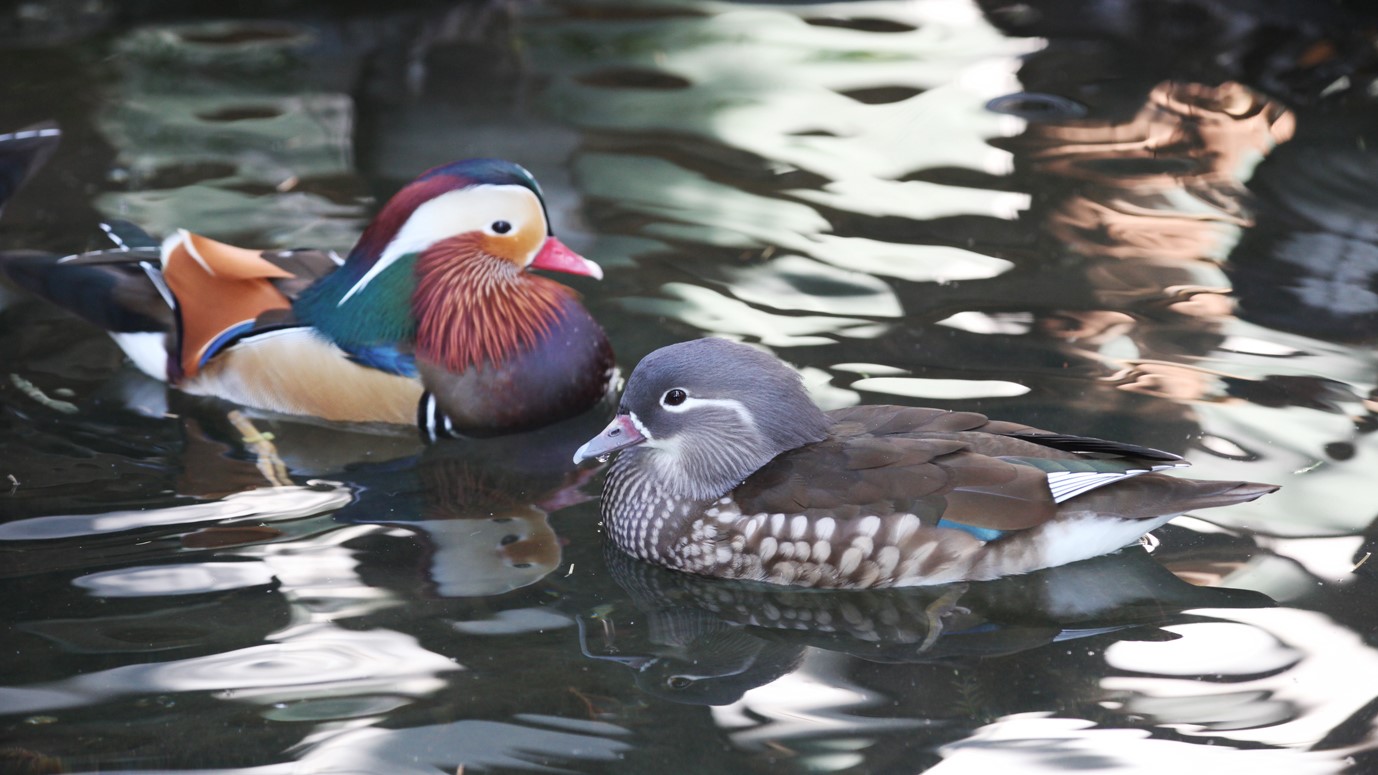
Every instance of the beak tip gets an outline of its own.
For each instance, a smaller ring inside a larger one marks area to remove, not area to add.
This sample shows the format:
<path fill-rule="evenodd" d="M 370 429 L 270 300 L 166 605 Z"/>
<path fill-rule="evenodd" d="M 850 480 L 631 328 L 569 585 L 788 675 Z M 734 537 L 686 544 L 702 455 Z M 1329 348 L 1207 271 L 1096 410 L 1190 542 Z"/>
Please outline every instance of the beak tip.
<path fill-rule="evenodd" d="M 611 454 L 646 441 L 647 437 L 642 434 L 631 419 L 626 415 L 617 415 L 598 435 L 584 443 L 574 454 L 573 459 L 576 465 L 590 458 L 606 459 Z"/>
<path fill-rule="evenodd" d="M 528 265 L 531 268 L 586 276 L 601 280 L 604 272 L 598 264 L 582 256 L 570 249 L 554 236 L 549 236 Z"/>

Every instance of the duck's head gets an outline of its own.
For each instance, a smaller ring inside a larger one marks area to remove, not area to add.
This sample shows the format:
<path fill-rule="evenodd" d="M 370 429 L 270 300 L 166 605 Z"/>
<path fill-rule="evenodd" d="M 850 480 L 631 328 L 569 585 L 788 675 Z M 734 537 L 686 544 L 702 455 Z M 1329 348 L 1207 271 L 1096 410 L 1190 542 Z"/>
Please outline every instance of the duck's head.
<path fill-rule="evenodd" d="M 394 195 L 364 232 L 347 259 L 344 269 L 357 278 L 338 302 L 343 305 L 399 260 L 443 250 L 456 259 L 487 261 L 491 272 L 510 272 L 536 268 L 602 278 L 599 266 L 575 253 L 552 235 L 542 192 L 532 175 L 519 165 L 501 159 L 472 159 L 437 167 L 422 174 Z"/>
<path fill-rule="evenodd" d="M 624 455 L 634 454 L 636 465 L 651 466 L 660 487 L 676 497 L 715 498 L 725 493 L 778 454 L 827 437 L 830 421 L 805 392 L 799 374 L 778 359 L 751 347 L 721 339 L 707 338 L 664 347 L 643 358 L 630 377 L 615 419 L 599 434 L 575 452 L 575 463 L 625 450 Z"/>
<path fill-rule="evenodd" d="M 470 323 L 460 319 L 463 309 L 480 309 L 474 298 L 485 293 L 511 299 L 510 290 L 532 285 L 528 269 L 542 269 L 601 278 L 599 265 L 578 255 L 553 236 L 541 190 L 532 175 L 517 164 L 498 159 L 472 159 L 438 167 L 424 173 L 395 194 L 366 229 L 340 269 L 308 288 L 294 304 L 298 318 L 322 331 L 337 344 L 356 355 L 371 348 L 411 342 L 417 337 L 418 322 L 430 325 L 429 336 L 434 350 Z M 501 339 L 493 348 L 521 338 L 520 325 L 541 326 L 526 319 L 550 315 L 552 303 L 515 305 L 513 325 L 490 325 Z M 481 355 L 450 356 L 453 363 L 482 361 Z"/>

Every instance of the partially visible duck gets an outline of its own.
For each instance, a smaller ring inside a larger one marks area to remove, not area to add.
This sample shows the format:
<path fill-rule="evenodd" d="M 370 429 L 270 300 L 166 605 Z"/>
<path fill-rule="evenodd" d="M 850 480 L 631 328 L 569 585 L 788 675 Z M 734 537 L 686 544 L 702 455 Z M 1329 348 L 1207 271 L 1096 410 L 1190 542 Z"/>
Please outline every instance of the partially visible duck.
<path fill-rule="evenodd" d="M 647 561 L 701 575 L 813 587 L 867 588 L 995 579 L 1114 552 L 1185 511 L 1246 502 L 1277 489 L 1274 485 L 1180 479 L 1159 472 L 1187 464 L 1177 455 L 1135 445 L 1044 431 L 967 412 L 892 406 L 861 406 L 824 413 L 809 399 L 797 374 L 778 359 L 749 347 L 715 338 L 670 345 L 646 356 L 631 374 L 614 421 L 576 452 L 575 461 L 618 453 L 603 490 L 602 514 L 609 536 L 622 551 Z"/>
<path fill-rule="evenodd" d="M 181 230 L 160 244 L 129 224 L 107 228 L 119 249 L 65 258 L 14 254 L 0 256 L 0 266 L 14 281 L 107 329 L 140 369 L 191 394 L 216 396 L 251 408 L 339 421 L 421 425 L 431 435 L 504 433 L 553 423 L 586 410 L 606 395 L 615 366 L 605 333 L 569 288 L 527 270 L 542 269 L 601 278 L 600 267 L 569 249 L 551 234 L 542 194 L 534 178 L 520 166 L 503 160 L 475 159 L 431 169 L 406 186 L 386 204 L 345 259 L 318 250 L 245 250 Z"/>

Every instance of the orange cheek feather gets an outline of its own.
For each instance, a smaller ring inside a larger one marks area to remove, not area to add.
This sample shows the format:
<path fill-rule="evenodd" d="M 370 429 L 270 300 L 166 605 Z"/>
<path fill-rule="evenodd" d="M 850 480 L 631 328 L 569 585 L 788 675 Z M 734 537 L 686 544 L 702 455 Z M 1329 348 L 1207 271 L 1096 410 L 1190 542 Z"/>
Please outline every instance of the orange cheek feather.
<path fill-rule="evenodd" d="M 528 256 L 533 256 L 546 237 L 534 229 L 525 229 L 519 232 L 502 235 L 483 234 L 478 242 L 479 248 L 484 252 L 512 263 L 519 269 L 524 269 L 527 265 L 526 260 Z"/>

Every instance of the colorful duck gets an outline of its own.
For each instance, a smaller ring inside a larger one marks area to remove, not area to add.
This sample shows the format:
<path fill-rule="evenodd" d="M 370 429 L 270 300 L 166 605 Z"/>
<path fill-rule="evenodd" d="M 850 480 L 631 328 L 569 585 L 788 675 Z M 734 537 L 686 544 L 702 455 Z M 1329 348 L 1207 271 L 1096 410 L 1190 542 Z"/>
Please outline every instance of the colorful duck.
<path fill-rule="evenodd" d="M 570 288 L 527 271 L 541 269 L 601 278 L 600 267 L 568 249 L 551 234 L 542 194 L 534 178 L 520 166 L 503 160 L 474 159 L 434 168 L 408 184 L 386 204 L 342 262 L 334 253 L 304 250 L 259 251 L 234 247 L 182 230 L 158 244 L 127 223 L 106 228 L 119 248 L 64 258 L 12 254 L 0 257 L 0 267 L 18 283 L 108 330 L 139 369 L 190 394 L 214 396 L 257 409 L 336 421 L 421 425 L 429 436 L 506 433 L 549 424 L 584 411 L 606 395 L 615 367 L 607 337 Z"/>
<path fill-rule="evenodd" d="M 1135 445 L 1044 431 L 971 413 L 896 406 L 860 406 L 825 413 L 811 401 L 796 373 L 776 358 L 747 346 L 719 339 L 704 339 L 660 348 L 641 361 L 630 377 L 617 415 L 605 430 L 577 450 L 574 461 L 620 452 L 604 483 L 602 514 L 610 537 L 623 552 L 670 568 L 704 575 L 814 587 L 868 588 L 993 579 L 1053 567 L 1115 551 L 1186 511 L 1249 501 L 1278 489 L 1270 484 L 1184 480 L 1158 472 L 1187 464 L 1178 455 Z"/>

